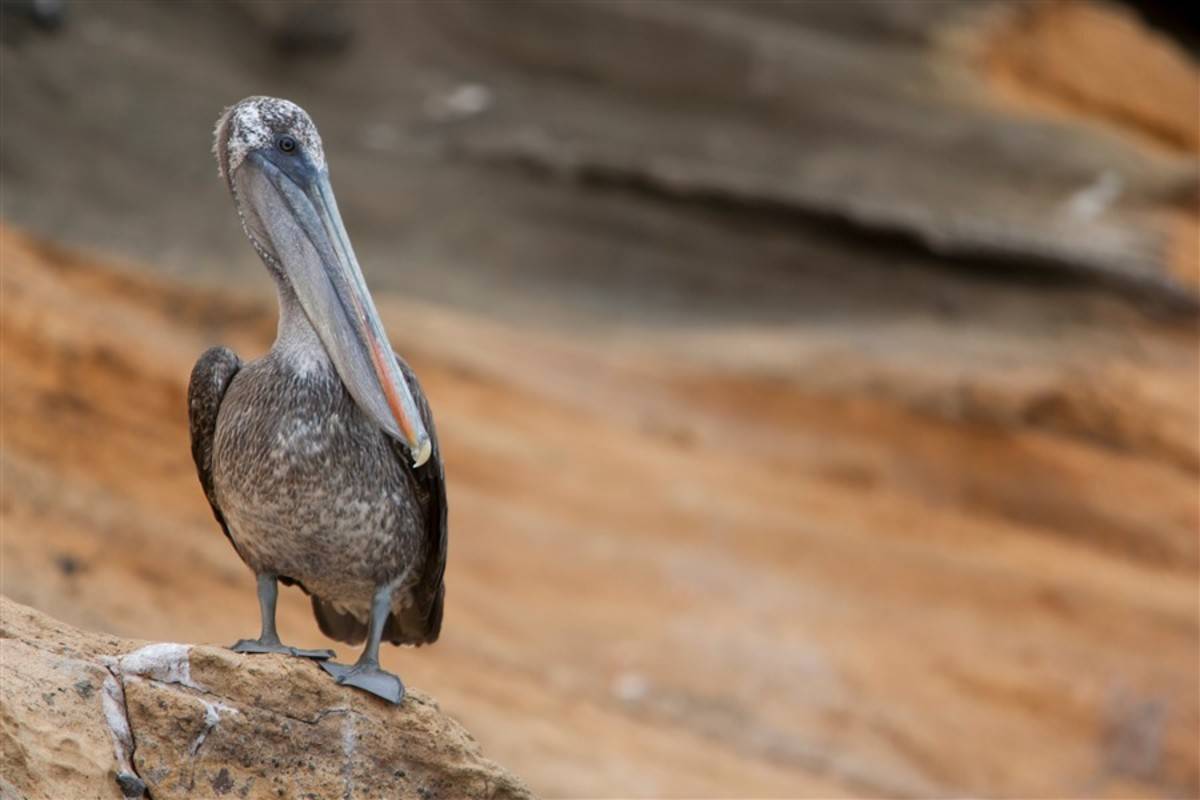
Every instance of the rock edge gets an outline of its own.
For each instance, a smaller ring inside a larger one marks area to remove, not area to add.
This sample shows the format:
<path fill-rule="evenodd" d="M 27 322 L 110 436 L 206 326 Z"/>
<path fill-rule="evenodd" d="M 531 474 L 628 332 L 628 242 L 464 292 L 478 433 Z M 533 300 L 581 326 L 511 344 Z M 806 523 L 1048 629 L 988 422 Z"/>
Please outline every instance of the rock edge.
<path fill-rule="evenodd" d="M 189 798 L 193 797 L 270 798 L 376 798 L 524 800 L 533 796 L 521 781 L 484 756 L 469 731 L 441 712 L 433 698 L 413 690 L 400 708 L 333 684 L 313 663 L 281 656 L 243 656 L 213 646 L 137 642 L 78 630 L 0 596 L 0 798 Z"/>

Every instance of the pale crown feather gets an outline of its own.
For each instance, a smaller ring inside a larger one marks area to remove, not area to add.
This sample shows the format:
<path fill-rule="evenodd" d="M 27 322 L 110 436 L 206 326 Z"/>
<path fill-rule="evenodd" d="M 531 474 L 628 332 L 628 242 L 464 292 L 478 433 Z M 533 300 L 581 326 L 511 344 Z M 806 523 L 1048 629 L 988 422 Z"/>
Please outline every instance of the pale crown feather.
<path fill-rule="evenodd" d="M 325 169 L 326 165 L 322 144 L 315 125 L 304 110 L 289 100 L 263 96 L 255 96 L 244 99 L 223 112 L 217 122 L 214 132 L 214 154 L 217 159 L 220 173 L 227 182 L 251 151 L 273 144 L 276 136 L 286 133 L 296 139 L 318 169 Z M 222 142 L 225 151 L 222 159 Z"/>

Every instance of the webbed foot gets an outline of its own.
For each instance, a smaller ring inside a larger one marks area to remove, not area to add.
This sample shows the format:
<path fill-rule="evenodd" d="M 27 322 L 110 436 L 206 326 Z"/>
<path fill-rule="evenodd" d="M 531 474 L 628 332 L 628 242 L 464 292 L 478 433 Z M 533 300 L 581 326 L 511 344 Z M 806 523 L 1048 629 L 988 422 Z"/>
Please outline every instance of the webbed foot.
<path fill-rule="evenodd" d="M 332 662 L 320 662 L 320 667 L 334 677 L 339 685 L 353 686 L 398 706 L 405 696 L 405 687 L 399 677 L 391 673 L 381 670 L 378 666 L 361 664 L 345 665 Z"/>
<path fill-rule="evenodd" d="M 317 649 L 313 650 L 296 648 L 284 645 L 278 641 L 272 642 L 259 639 L 241 639 L 229 648 L 235 652 L 249 654 L 276 653 L 317 660 L 323 660 L 335 657 L 337 653 L 328 649 Z"/>
<path fill-rule="evenodd" d="M 290 650 L 293 655 L 299 657 L 322 661 L 336 657 L 336 652 L 330 649 L 304 649 L 291 647 Z"/>

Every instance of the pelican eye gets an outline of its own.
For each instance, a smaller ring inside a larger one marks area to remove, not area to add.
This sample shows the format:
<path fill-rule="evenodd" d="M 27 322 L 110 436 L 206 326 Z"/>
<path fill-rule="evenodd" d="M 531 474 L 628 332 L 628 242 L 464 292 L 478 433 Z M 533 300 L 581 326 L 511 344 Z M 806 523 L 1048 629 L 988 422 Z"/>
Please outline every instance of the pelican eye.
<path fill-rule="evenodd" d="M 291 135 L 283 135 L 278 138 L 277 142 L 277 146 L 280 151 L 284 153 L 291 154 L 297 149 L 297 142 Z"/>

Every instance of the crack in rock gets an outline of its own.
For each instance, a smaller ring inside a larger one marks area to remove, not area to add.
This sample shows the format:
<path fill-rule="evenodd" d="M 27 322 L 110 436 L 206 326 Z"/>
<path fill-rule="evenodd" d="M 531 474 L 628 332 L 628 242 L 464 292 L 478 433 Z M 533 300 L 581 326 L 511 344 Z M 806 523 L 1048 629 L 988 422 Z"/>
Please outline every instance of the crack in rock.
<path fill-rule="evenodd" d="M 116 780 L 126 798 L 150 797 L 145 783 L 137 773 L 132 762 L 135 745 L 128 719 L 128 714 L 121 674 L 114 659 L 102 659 L 103 665 L 109 674 L 105 679 L 102 686 L 102 712 L 112 737 L 118 769 Z"/>
<path fill-rule="evenodd" d="M 124 676 L 137 676 L 164 683 L 173 683 L 204 691 L 190 678 L 190 646 L 173 643 L 155 643 L 119 657 L 104 657 L 99 659 L 109 674 L 102 687 L 102 711 L 114 743 L 114 752 L 118 767 L 117 780 L 124 796 L 128 798 L 151 797 L 145 782 L 138 774 L 133 764 L 135 742 L 129 720 L 124 688 Z M 193 745 L 191 752 L 193 756 L 219 718 L 218 710 L 206 703 L 206 727 Z M 217 719 L 209 725 L 210 715 Z"/>
<path fill-rule="evenodd" d="M 189 748 L 189 755 L 194 759 L 210 733 L 220 723 L 220 713 L 239 714 L 239 710 L 219 702 L 210 702 L 202 700 L 205 710 L 205 716 L 204 727 Z"/>
<path fill-rule="evenodd" d="M 347 713 L 343 721 L 342 728 L 342 740 L 343 762 L 342 774 L 344 785 L 343 800 L 350 800 L 353 796 L 353 764 L 355 752 L 357 745 L 357 733 L 354 713 Z"/>

